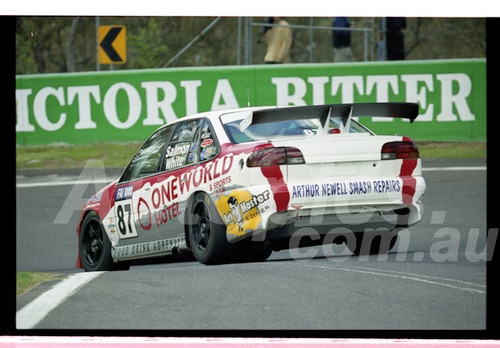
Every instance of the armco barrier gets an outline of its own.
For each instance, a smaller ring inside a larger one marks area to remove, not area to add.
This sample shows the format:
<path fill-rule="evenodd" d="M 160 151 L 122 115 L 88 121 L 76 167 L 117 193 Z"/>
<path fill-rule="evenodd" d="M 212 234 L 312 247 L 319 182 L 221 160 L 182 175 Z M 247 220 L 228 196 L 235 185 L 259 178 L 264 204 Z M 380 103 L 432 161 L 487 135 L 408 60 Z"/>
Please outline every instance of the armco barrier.
<path fill-rule="evenodd" d="M 361 121 L 378 134 L 405 134 L 419 141 L 486 141 L 486 59 L 459 59 L 449 60 L 268 65 L 191 68 L 179 68 L 29 75 L 16 76 L 16 144 L 72 143 L 142 141 L 159 126 L 188 114 L 210 110 L 259 105 L 306 105 L 328 103 L 406 101 L 419 102 L 420 115 L 411 126 L 407 120 L 393 119 L 365 118 Z"/>

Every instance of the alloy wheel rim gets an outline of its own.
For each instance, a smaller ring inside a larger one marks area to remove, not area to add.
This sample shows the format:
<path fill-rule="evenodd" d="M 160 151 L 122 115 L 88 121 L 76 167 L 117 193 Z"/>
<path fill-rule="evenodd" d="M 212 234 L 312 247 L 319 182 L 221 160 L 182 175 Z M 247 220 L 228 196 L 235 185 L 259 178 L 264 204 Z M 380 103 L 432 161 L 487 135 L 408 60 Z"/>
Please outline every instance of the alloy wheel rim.
<path fill-rule="evenodd" d="M 101 256 L 103 248 L 102 231 L 99 225 L 96 221 L 92 221 L 88 226 L 85 232 L 84 241 L 84 256 L 86 261 L 90 266 L 94 266 L 99 260 Z"/>
<path fill-rule="evenodd" d="M 196 207 L 195 212 L 195 217 L 196 221 L 193 227 L 193 234 L 196 247 L 198 251 L 202 253 L 206 252 L 210 241 L 210 218 L 207 210 L 205 204 L 200 202 Z"/>

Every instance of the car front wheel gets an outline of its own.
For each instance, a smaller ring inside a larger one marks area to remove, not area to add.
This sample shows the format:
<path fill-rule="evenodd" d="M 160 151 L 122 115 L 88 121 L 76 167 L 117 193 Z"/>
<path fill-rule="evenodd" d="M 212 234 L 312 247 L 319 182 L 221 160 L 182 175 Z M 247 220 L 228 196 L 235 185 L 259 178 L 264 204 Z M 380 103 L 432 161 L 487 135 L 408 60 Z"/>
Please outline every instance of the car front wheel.
<path fill-rule="evenodd" d="M 121 270 L 128 269 L 128 264 L 124 263 L 117 264 L 113 262 L 111 255 L 111 243 L 105 232 L 100 219 L 97 213 L 93 212 L 87 214 L 82 223 L 79 239 L 79 251 L 81 264 L 85 271 L 98 271 Z"/>

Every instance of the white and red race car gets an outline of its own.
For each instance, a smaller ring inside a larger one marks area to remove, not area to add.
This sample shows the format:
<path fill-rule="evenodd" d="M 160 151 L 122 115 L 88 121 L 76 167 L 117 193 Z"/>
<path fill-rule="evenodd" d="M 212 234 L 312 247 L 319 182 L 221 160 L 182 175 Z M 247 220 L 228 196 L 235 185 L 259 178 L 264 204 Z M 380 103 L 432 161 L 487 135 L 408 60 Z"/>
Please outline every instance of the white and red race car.
<path fill-rule="evenodd" d="M 412 122 L 418 115 L 418 105 L 413 103 L 360 103 L 346 104 L 282 107 L 254 107 L 201 113 L 183 118 L 161 127 L 142 145 L 118 180 L 110 184 L 91 197 L 83 208 L 77 230 L 80 250 L 76 266 L 89 271 L 128 269 L 131 260 L 174 254 L 178 252 L 191 252 L 198 261 L 204 264 L 245 261 L 265 261 L 273 251 L 329 243 L 345 243 L 354 254 L 387 252 L 394 246 L 399 230 L 417 223 L 421 218 L 423 208 L 422 199 L 426 186 L 421 173 L 421 162 L 417 148 L 412 140 L 403 136 L 378 136 L 356 121 L 357 117 L 367 116 L 404 118 Z"/>

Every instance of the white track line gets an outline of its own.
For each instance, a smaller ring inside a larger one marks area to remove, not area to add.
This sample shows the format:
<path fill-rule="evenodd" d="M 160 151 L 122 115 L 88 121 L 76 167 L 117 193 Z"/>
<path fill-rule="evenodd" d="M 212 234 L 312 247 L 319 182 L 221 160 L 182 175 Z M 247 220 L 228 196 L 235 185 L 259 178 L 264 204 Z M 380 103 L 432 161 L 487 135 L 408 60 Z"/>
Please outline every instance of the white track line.
<path fill-rule="evenodd" d="M 87 272 L 85 273 L 77 273 L 56 284 L 52 289 L 44 293 L 24 307 L 16 312 L 16 329 L 32 329 L 54 309 L 62 303 L 79 289 L 104 272 Z"/>
<path fill-rule="evenodd" d="M 427 167 L 429 168 L 424 167 L 423 166 L 422 171 L 483 171 L 487 170 L 487 166 L 458 166 L 456 167 Z"/>
<path fill-rule="evenodd" d="M 17 188 L 26 188 L 41 187 L 64 186 L 71 186 L 81 184 L 79 185 L 102 184 L 107 184 L 112 182 L 114 180 L 106 179 L 94 179 L 90 180 L 75 180 L 59 181 L 39 182 L 19 184 L 15 184 Z"/>

